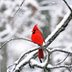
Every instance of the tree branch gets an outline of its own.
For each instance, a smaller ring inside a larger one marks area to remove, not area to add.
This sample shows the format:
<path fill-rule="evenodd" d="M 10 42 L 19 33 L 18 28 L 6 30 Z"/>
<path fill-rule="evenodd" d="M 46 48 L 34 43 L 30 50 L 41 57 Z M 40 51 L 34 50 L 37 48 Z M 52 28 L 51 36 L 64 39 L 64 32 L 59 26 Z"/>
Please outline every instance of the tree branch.
<path fill-rule="evenodd" d="M 32 42 L 32 41 L 25 38 L 13 38 L 9 40 L 4 43 L 0 48 L 1 49 L 7 44 L 12 41 L 17 40 L 23 40 L 34 43 L 35 44 L 37 43 Z"/>
<path fill-rule="evenodd" d="M 70 69 L 72 66 L 72 65 L 60 65 L 62 66 L 59 65 L 57 66 L 53 66 L 49 67 L 48 65 L 47 70 L 48 68 L 52 69 L 61 68 L 65 68 L 69 70 L 71 72 Z"/>
<path fill-rule="evenodd" d="M 25 0 L 23 0 L 18 9 L 18 11 L 17 9 L 13 16 L 14 18 L 15 16 L 20 9 L 20 8 L 23 4 Z"/>
<path fill-rule="evenodd" d="M 72 9 L 71 8 L 66 1 L 67 0 L 63 0 L 71 12 L 72 12 Z"/>
<path fill-rule="evenodd" d="M 55 30 L 47 37 L 45 41 L 46 41 L 46 46 L 49 46 L 55 39 L 62 31 L 64 31 L 68 24 L 72 18 L 72 13 L 70 12 L 68 12 L 63 19 L 57 26 Z"/>
<path fill-rule="evenodd" d="M 60 62 L 59 61 L 56 65 L 62 64 L 67 58 L 69 56 L 69 52 L 66 57 Z"/>
<path fill-rule="evenodd" d="M 59 68 L 66 68 L 67 70 L 71 72 L 70 67 L 71 69 L 72 65 L 60 65 L 62 66 L 58 65 L 56 66 L 48 65 L 46 68 L 46 70 Z M 41 65 L 37 64 L 34 65 L 34 66 L 39 68 L 44 69 L 45 67 Z"/>

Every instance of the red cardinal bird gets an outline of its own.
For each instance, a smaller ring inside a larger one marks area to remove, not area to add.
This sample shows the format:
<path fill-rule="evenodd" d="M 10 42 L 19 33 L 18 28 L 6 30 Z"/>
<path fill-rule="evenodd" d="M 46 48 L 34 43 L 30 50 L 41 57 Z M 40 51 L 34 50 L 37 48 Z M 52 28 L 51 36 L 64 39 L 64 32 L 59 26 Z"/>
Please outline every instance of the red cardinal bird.
<path fill-rule="evenodd" d="M 44 40 L 43 36 L 41 32 L 37 26 L 37 24 L 36 24 L 33 29 L 32 32 L 32 36 L 31 37 L 32 41 L 40 46 L 42 46 L 44 41 Z M 44 58 L 44 56 L 43 49 L 41 47 L 38 51 L 38 57 L 41 63 L 42 63 L 42 60 L 40 60 Z"/>

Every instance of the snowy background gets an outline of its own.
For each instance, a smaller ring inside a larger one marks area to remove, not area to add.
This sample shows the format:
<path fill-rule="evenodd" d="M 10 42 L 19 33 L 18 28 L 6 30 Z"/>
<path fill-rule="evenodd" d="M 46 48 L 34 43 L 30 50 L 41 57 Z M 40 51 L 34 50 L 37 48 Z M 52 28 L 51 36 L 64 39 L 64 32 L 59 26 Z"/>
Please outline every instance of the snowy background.
<path fill-rule="evenodd" d="M 63 1 L 61 0 L 25 0 L 22 6 L 21 7 L 20 6 L 22 2 L 24 0 L 0 0 L 0 45 L 1 47 L 3 43 L 11 39 L 12 38 L 17 38 L 17 37 L 29 39 L 30 41 L 31 37 L 31 33 L 32 29 L 35 24 L 38 24 L 39 27 L 43 33 L 45 39 L 53 30 L 54 30 L 57 25 L 63 18 L 68 11 L 69 11 L 67 7 Z M 0 50 L 0 72 L 6 72 L 7 67 L 11 65 L 18 59 L 21 54 L 34 48 L 38 46 L 33 43 L 23 40 L 15 40 L 10 42 L 6 45 Z M 65 31 L 60 34 L 53 42 L 49 47 L 52 48 L 66 48 L 66 49 L 71 51 L 72 49 L 72 22 L 71 20 Z M 66 55 L 67 54 L 57 52 L 55 53 L 53 53 L 52 58 L 51 64 L 55 65 L 57 63 L 61 61 Z M 43 72 L 43 70 L 38 68 L 32 69 L 28 67 L 30 66 L 27 66 L 21 71 L 23 72 L 23 70 L 26 72 Z M 69 72 L 65 69 L 53 69 L 55 70 L 51 70 L 51 72 Z M 65 60 L 64 64 L 71 64 L 72 62 L 72 60 L 70 56 Z M 66 0 L 71 7 L 72 4 L 72 0 Z M 21 8 L 19 10 L 18 9 L 19 7 Z M 19 11 L 18 12 L 16 12 L 17 10 Z"/>

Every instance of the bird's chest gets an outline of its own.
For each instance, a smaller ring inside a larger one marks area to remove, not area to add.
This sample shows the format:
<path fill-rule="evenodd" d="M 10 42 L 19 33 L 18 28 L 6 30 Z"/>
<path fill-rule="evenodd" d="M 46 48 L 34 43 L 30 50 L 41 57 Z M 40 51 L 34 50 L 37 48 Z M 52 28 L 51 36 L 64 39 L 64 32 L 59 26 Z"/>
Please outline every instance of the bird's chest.
<path fill-rule="evenodd" d="M 41 35 L 37 33 L 35 34 L 33 34 L 32 37 L 32 41 L 36 43 L 37 43 L 37 44 L 42 46 L 43 43 L 43 39 Z"/>

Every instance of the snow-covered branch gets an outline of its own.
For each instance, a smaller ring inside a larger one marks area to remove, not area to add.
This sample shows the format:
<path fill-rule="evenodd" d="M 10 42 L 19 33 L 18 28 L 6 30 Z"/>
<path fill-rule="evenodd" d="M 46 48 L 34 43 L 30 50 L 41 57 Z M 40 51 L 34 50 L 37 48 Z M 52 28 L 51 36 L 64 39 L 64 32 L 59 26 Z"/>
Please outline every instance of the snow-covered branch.
<path fill-rule="evenodd" d="M 72 16 L 72 13 L 70 12 L 68 12 L 63 19 L 57 26 L 53 32 L 47 37 L 45 41 L 46 41 L 47 45 L 46 43 L 47 46 L 51 44 L 58 35 L 63 31 L 64 31 L 67 26 L 72 18 L 71 14 Z"/>

